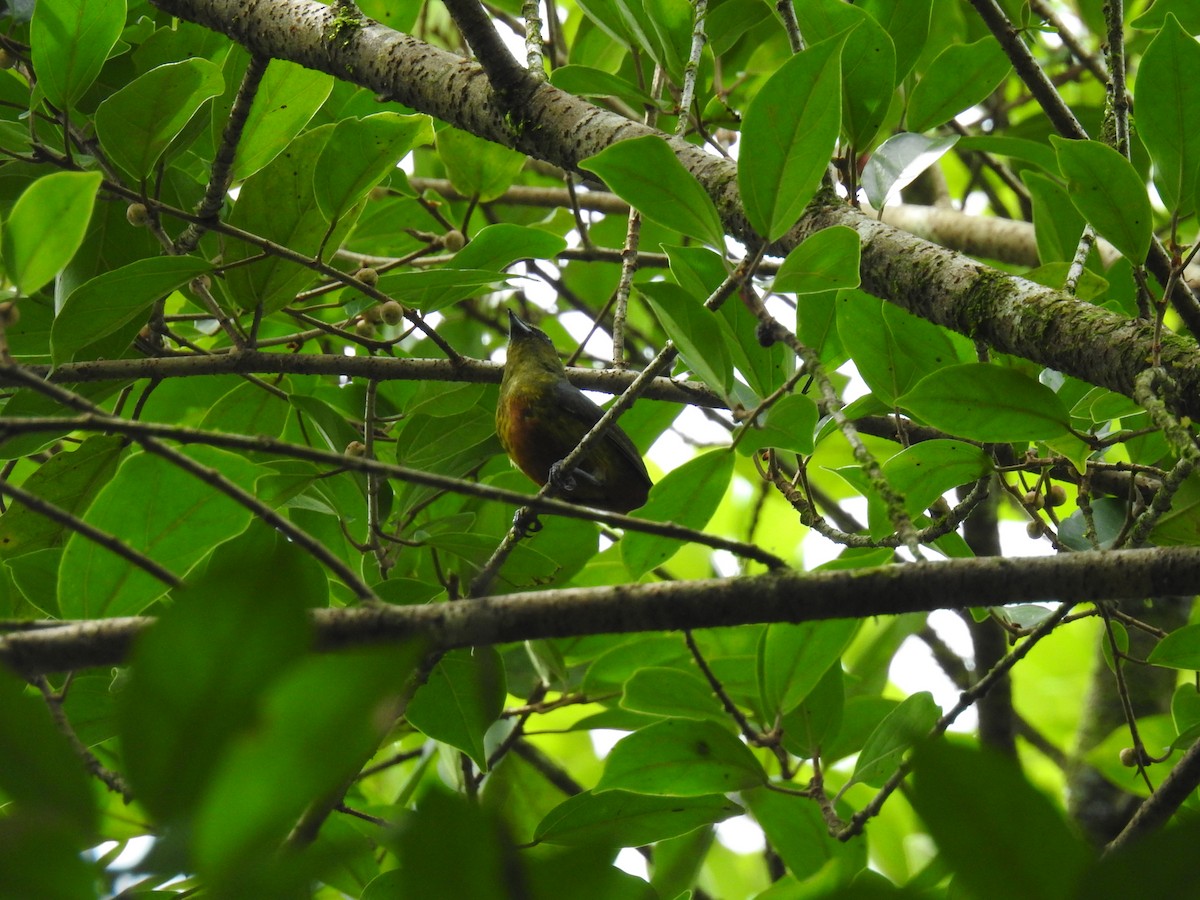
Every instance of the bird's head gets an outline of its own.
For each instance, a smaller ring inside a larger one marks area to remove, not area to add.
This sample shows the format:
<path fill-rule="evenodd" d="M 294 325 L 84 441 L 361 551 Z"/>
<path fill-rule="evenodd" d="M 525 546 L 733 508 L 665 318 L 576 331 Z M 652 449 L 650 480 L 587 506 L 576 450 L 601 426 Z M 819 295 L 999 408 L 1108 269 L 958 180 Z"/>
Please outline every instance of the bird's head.
<path fill-rule="evenodd" d="M 556 374 L 564 373 L 564 366 L 550 338 L 541 330 L 523 321 L 509 310 L 509 341 L 507 353 L 506 372 L 531 372 L 535 370 L 542 370 Z"/>

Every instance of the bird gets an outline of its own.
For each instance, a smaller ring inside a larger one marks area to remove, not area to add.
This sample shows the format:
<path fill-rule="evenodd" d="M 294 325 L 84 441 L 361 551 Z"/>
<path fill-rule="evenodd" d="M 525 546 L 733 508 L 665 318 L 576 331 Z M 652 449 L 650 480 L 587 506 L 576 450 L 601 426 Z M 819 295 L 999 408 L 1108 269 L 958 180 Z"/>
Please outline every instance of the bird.
<path fill-rule="evenodd" d="M 496 412 L 496 429 L 500 442 L 514 464 L 539 486 L 556 480 L 561 499 L 586 506 L 625 514 L 645 504 L 652 482 L 635 443 L 615 424 L 606 430 L 597 444 L 567 476 L 558 478 L 558 466 L 604 414 L 600 407 L 569 382 L 564 365 L 548 335 L 522 320 L 509 310 L 509 343 Z"/>

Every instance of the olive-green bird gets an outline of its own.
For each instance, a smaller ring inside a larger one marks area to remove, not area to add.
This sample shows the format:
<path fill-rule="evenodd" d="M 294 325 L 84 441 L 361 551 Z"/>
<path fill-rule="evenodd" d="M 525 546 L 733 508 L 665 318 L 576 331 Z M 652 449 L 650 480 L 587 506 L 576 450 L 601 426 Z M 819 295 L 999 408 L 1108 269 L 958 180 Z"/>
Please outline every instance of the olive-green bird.
<path fill-rule="evenodd" d="M 539 486 L 547 483 L 556 464 L 566 457 L 602 416 L 603 410 L 567 380 L 566 369 L 548 335 L 523 321 L 509 311 L 510 337 L 496 415 L 496 427 L 500 442 L 514 463 Z M 620 427 L 613 426 L 606 430 L 596 447 L 562 480 L 560 498 L 579 504 L 624 513 L 644 505 L 652 483 L 636 446 Z"/>

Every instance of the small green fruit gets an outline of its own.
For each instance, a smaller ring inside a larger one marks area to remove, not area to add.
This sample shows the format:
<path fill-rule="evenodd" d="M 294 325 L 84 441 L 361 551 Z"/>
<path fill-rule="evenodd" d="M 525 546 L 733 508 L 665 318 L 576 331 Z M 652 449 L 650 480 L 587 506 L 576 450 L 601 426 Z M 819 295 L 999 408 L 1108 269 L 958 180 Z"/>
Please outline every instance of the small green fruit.
<path fill-rule="evenodd" d="M 379 307 L 384 322 L 390 326 L 394 326 L 399 324 L 403 320 L 404 312 L 402 305 L 396 301 L 392 300 L 384 303 Z"/>

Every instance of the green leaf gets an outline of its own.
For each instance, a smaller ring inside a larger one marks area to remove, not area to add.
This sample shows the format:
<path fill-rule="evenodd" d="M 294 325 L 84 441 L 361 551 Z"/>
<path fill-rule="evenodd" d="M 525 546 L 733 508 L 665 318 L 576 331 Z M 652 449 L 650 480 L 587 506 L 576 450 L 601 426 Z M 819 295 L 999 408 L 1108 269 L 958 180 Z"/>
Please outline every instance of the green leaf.
<path fill-rule="evenodd" d="M 625 25 L 615 0 L 584 0 L 577 4 L 590 23 L 594 25 L 604 34 L 619 44 L 623 50 L 632 47 L 629 30 Z"/>
<path fill-rule="evenodd" d="M 361 896 L 363 900 L 391 900 L 395 898 L 426 897 L 447 900 L 455 897 L 504 900 L 511 894 L 506 888 L 512 878 L 521 878 L 524 885 L 523 856 L 515 848 L 497 813 L 448 790 L 436 778 L 429 789 L 419 796 L 415 811 L 404 814 L 389 842 L 397 858 L 404 860 L 404 865 L 384 872 L 370 882 Z M 464 864 L 461 847 L 471 847 L 470 865 Z M 446 841 L 447 834 L 454 834 L 454 841 Z"/>
<path fill-rule="evenodd" d="M 1078 247 L 1079 241 L 1086 223 L 1083 217 L 1071 202 L 1070 194 L 1059 181 L 1037 172 L 1026 170 L 1021 173 L 1021 177 L 1031 196 L 1035 233 L 1039 259 L 1045 264 L 1072 260 Z"/>
<path fill-rule="evenodd" d="M 769 447 L 793 451 L 807 455 L 812 453 L 814 448 L 814 432 L 819 416 L 819 411 L 815 402 L 805 395 L 789 394 L 770 407 L 762 423 L 746 423 L 740 426 L 735 435 L 744 435 L 737 445 L 737 451 L 743 455 L 749 455 L 761 449 Z"/>
<path fill-rule="evenodd" d="M 389 174 L 413 146 L 432 141 L 432 130 L 428 116 L 384 112 L 362 118 L 346 118 L 337 123 L 319 158 L 314 174 L 315 199 L 326 221 L 335 221 L 353 207 Z"/>
<path fill-rule="evenodd" d="M 702 826 L 722 821 L 742 812 L 741 808 L 719 794 L 690 797 L 665 797 L 614 790 L 597 793 L 586 791 L 568 799 L 549 812 L 538 825 L 534 839 L 539 842 L 566 845 L 599 844 L 616 847 L 638 847 L 685 834 Z"/>
<path fill-rule="evenodd" d="M 990 750 L 969 748 L 941 740 L 919 747 L 914 755 L 912 804 L 925 823 L 940 852 L 964 890 L 979 900 L 1006 900 L 1017 896 L 1031 900 L 1054 900 L 1075 895 L 1074 888 L 1091 855 L 1050 801 L 1025 779 L 1015 761 Z"/>
<path fill-rule="evenodd" d="M 799 706 L 816 686 L 830 667 L 836 665 L 857 631 L 859 622 L 852 618 L 795 624 L 775 623 L 768 626 L 759 645 L 758 672 L 761 697 L 768 719 L 788 712 Z"/>
<path fill-rule="evenodd" d="M 270 163 L 298 136 L 332 92 L 334 81 L 330 75 L 279 59 L 271 59 L 261 81 L 253 102 L 237 148 L 233 173 L 234 182 L 247 179 Z M 228 109 L 217 103 L 213 110 L 214 126 L 219 133 L 228 117 Z M 240 82 L 241 72 L 229 72 L 229 65 L 235 65 L 245 57 L 234 53 L 227 67 L 225 83 L 232 85 Z M 305 193 L 310 194 L 312 178 L 310 174 Z"/>
<path fill-rule="evenodd" d="M 215 402 L 208 410 L 199 426 L 203 430 L 211 430 L 247 435 L 281 436 L 291 408 L 287 401 L 251 382 L 242 382 Z M 285 391 L 291 387 L 290 382 L 286 379 L 277 385 Z"/>
<path fill-rule="evenodd" d="M 0 706 L 4 711 L 5 726 L 0 731 L 0 787 L 6 800 L 15 802 L 18 810 L 68 831 L 79 841 L 90 836 L 97 823 L 97 811 L 89 780 L 80 760 L 54 723 L 44 701 L 26 693 L 21 682 L 6 670 L 0 671 Z"/>
<path fill-rule="evenodd" d="M 500 272 L 470 269 L 444 268 L 421 271 L 404 271 L 390 272 L 380 277 L 377 288 L 392 298 L 427 313 L 440 310 L 457 302 L 480 293 L 486 288 L 505 282 L 506 276 Z"/>
<path fill-rule="evenodd" d="M 1200 9 L 1190 0 L 1157 0 L 1147 10 L 1134 18 L 1129 23 L 1130 27 L 1142 30 L 1158 30 L 1167 24 L 1168 16 L 1172 15 L 1176 17 L 1186 33 L 1191 34 L 1200 32 Z"/>
<path fill-rule="evenodd" d="M 436 146 L 438 153 L 455 188 L 465 196 L 478 198 L 479 202 L 490 202 L 506 192 L 525 164 L 525 156 L 508 148 L 452 127 L 446 127 L 436 133 Z"/>
<path fill-rule="evenodd" d="M 58 547 L 39 550 L 10 559 L 0 571 L 5 577 L 0 580 L 0 587 L 5 588 L 5 601 L 9 609 L 15 613 L 14 617 L 28 617 L 31 613 L 21 601 L 25 599 L 36 612 L 54 618 L 61 618 L 57 603 L 56 584 L 63 551 Z"/>
<path fill-rule="evenodd" d="M 24 489 L 76 516 L 81 516 L 96 495 L 110 479 L 121 458 L 125 442 L 124 438 L 113 436 L 94 436 L 87 439 L 76 450 L 55 454 L 30 475 L 22 485 Z M 64 526 L 14 502 L 0 518 L 0 558 L 11 558 L 62 544 L 69 532 Z"/>
<path fill-rule="evenodd" d="M 676 246 L 663 244 L 662 248 L 667 254 L 670 264 L 671 273 L 677 284 L 694 297 L 708 297 L 717 289 L 727 276 L 727 270 L 721 256 L 711 249 L 703 246 Z M 731 304 L 722 305 L 722 312 L 729 308 Z"/>
<path fill-rule="evenodd" d="M 649 135 L 612 144 L 600 153 L 582 161 L 580 167 L 599 176 L 611 190 L 654 222 L 706 242 L 719 249 L 724 248 L 724 230 L 717 210 L 710 196 L 676 157 L 668 144 L 660 137 Z"/>
<path fill-rule="evenodd" d="M 377 648 L 338 655 L 311 656 L 281 675 L 264 697 L 255 727 L 235 740 L 219 764 L 195 820 L 194 851 L 197 871 L 215 882 L 214 893 L 234 896 L 243 885 L 243 874 L 267 865 L 307 807 L 342 789 L 374 750 L 392 720 L 399 694 L 421 656 L 421 647 L 409 644 L 398 647 Z"/>
<path fill-rule="evenodd" d="M 1097 897 L 1184 897 L 1200 893 L 1200 871 L 1195 864 L 1194 851 L 1200 836 L 1200 822 L 1189 816 L 1181 815 L 1178 823 L 1140 837 L 1105 855 L 1084 874 L 1074 896 L 1080 898 Z M 1153 12 L 1163 0 L 1159 0 L 1146 15 Z"/>
<path fill-rule="evenodd" d="M 845 675 L 840 665 L 831 665 L 814 688 L 808 694 L 802 703 L 781 717 L 782 743 L 788 751 L 804 759 L 826 758 L 826 750 L 836 738 L 841 730 L 846 705 L 845 690 Z"/>
<path fill-rule="evenodd" d="M 652 488 L 649 500 L 637 513 L 640 517 L 656 521 L 670 521 L 687 528 L 702 529 L 716 511 L 731 481 L 735 456 L 726 449 L 717 449 L 701 455 L 674 469 Z M 637 578 L 671 558 L 682 546 L 680 542 L 640 532 L 629 532 L 621 540 L 622 559 L 633 577 Z"/>
<path fill-rule="evenodd" d="M 957 145 L 959 150 L 978 150 L 1007 157 L 1036 167 L 1047 173 L 1058 173 L 1057 157 L 1052 148 L 1039 141 L 993 134 L 961 137 Z"/>
<path fill-rule="evenodd" d="M 85 521 L 109 533 L 119 534 L 123 542 L 181 577 L 218 544 L 238 534 L 250 519 L 250 512 L 200 480 L 151 454 L 139 453 L 128 457 L 86 512 Z M 67 539 L 58 581 L 59 604 L 65 618 L 89 618 L 137 614 L 169 589 L 154 577 L 76 532 Z M 190 448 L 187 455 L 222 472 L 247 487 L 261 470 L 240 456 L 207 447 Z"/>
<path fill-rule="evenodd" d="M 718 319 L 724 330 L 727 344 L 736 369 L 756 397 L 766 397 L 785 384 L 794 373 L 796 365 L 796 355 L 782 342 L 777 342 L 768 348 L 764 348 L 758 338 L 759 319 L 741 303 L 724 303 L 718 312 Z M 737 400 L 745 405 L 750 399 L 735 381 L 734 393 Z"/>
<path fill-rule="evenodd" d="M 204 103 L 224 91 L 224 81 L 219 67 L 205 59 L 190 59 L 160 66 L 145 73 L 105 99 L 96 110 L 95 123 L 97 135 L 110 159 L 136 180 L 146 178 L 170 143 L 184 128 Z"/>
<path fill-rule="evenodd" d="M 1200 728 L 1200 694 L 1192 684 L 1180 684 L 1176 688 L 1171 700 L 1171 714 L 1173 723 L 1180 736 L 1190 735 L 1192 740 L 1181 746 L 1187 747 L 1194 741 Z M 1178 740 L 1174 746 L 1180 747 Z"/>
<path fill-rule="evenodd" d="M 1155 184 L 1167 209 L 1186 217 L 1196 206 L 1197 170 L 1200 165 L 1200 135 L 1188 123 L 1200 100 L 1200 46 L 1190 33 L 1184 30 L 1174 15 L 1168 15 L 1162 29 L 1147 48 L 1137 69 L 1137 130 L 1155 165 Z"/>
<path fill-rule="evenodd" d="M 1181 627 L 1170 633 L 1158 643 L 1150 653 L 1147 660 L 1151 664 L 1164 667 L 1191 670 L 1200 670 L 1200 623 Z"/>
<path fill-rule="evenodd" d="M 315 172 L 325 144 L 335 127 L 326 124 L 304 133 L 267 165 L 244 183 L 229 219 L 230 224 L 282 245 L 305 256 L 315 256 L 323 243 L 328 247 L 336 247 L 353 223 L 353 217 L 346 215 L 330 233 L 328 220 L 319 211 L 314 192 Z M 261 249 L 235 240 L 228 243 L 225 258 L 226 265 L 254 259 L 253 263 L 230 266 L 222 285 L 232 305 L 247 311 L 262 303 L 266 314 L 282 309 L 314 276 L 308 268 L 271 254 L 260 260 Z"/>
<path fill-rule="evenodd" d="M 791 251 L 780 266 L 773 283 L 772 292 L 782 293 L 809 294 L 844 288 L 857 288 L 860 282 L 860 265 L 861 247 L 858 233 L 848 226 L 833 226 L 814 233 Z"/>
<path fill-rule="evenodd" d="M 440 661 L 409 703 L 406 716 L 410 724 L 431 738 L 450 745 L 466 753 L 482 771 L 486 771 L 488 754 L 484 744 L 486 730 L 499 718 L 506 692 L 504 669 L 498 653 L 491 646 L 450 651 Z"/>
<path fill-rule="evenodd" d="M 629 32 L 643 49 L 677 81 L 681 80 L 688 55 L 692 22 L 692 11 L 686 0 L 612 0 Z"/>
<path fill-rule="evenodd" d="M 46 285 L 68 264 L 83 241 L 102 177 L 99 172 L 58 172 L 39 178 L 30 185 L 19 198 L 3 228 L 3 256 L 7 274 L 24 295 L 31 294 Z"/>
<path fill-rule="evenodd" d="M 559 89 L 582 97 L 593 98 L 617 97 L 636 108 L 654 106 L 653 101 L 647 93 L 629 81 L 600 69 L 573 64 L 555 68 L 550 75 L 550 83 Z"/>
<path fill-rule="evenodd" d="M 853 774 L 840 792 L 844 793 L 852 784 L 863 783 L 878 788 L 894 773 L 906 752 L 928 734 L 937 722 L 941 711 L 934 701 L 931 693 L 923 691 L 911 695 L 889 713 L 870 736 L 859 753 Z"/>
<path fill-rule="evenodd" d="M 566 239 L 542 229 L 508 223 L 496 223 L 485 227 L 478 232 L 465 247 L 458 252 L 447 266 L 456 269 L 470 269 L 500 272 L 519 259 L 552 259 L 566 247 Z"/>
<path fill-rule="evenodd" d="M 30 26 L 30 48 L 38 87 L 55 106 L 65 110 L 74 105 L 94 82 L 110 52 L 118 40 L 125 25 L 126 7 L 124 0 L 37 0 Z"/>
<path fill-rule="evenodd" d="M 28 389 L 20 389 L 11 396 L 4 408 L 4 415 L 16 418 L 54 417 L 67 415 L 72 411 L 43 393 Z M 65 427 L 57 430 L 11 436 L 0 441 L 0 458 L 13 459 L 34 454 L 39 450 L 53 443 L 74 429 Z M 121 382 L 86 382 L 62 385 L 94 403 L 101 403 L 121 388 Z"/>
<path fill-rule="evenodd" d="M 761 788 L 756 788 L 745 793 L 743 797 L 755 819 L 762 828 L 773 850 L 778 853 L 792 875 L 799 879 L 805 879 L 815 874 L 830 860 L 844 860 L 850 872 L 865 868 L 867 849 L 864 841 L 842 841 L 831 835 L 819 807 L 808 799 Z"/>
<path fill-rule="evenodd" d="M 1070 270 L 1070 262 L 1063 260 L 1048 263 L 1026 272 L 1023 278 L 1056 290 L 1062 287 Z M 1074 294 L 1077 299 L 1084 301 L 1102 303 L 1104 295 L 1108 293 L 1109 282 L 1085 268 L 1076 284 Z"/>
<path fill-rule="evenodd" d="M 1136 767 L 1123 765 L 1120 754 L 1130 746 L 1129 726 L 1122 722 L 1111 730 L 1103 739 L 1082 755 L 1081 763 L 1097 770 L 1106 780 L 1129 794 L 1144 798 L 1150 796 L 1151 788 L 1140 775 Z M 1166 756 L 1176 740 L 1176 730 L 1171 716 L 1164 713 L 1138 716 L 1137 723 L 1139 738 L 1149 754 L 1153 756 Z M 1151 771 L 1151 784 L 1156 791 L 1153 767 Z"/>
<path fill-rule="evenodd" d="M 765 783 L 766 775 L 754 754 L 732 733 L 713 722 L 668 719 L 639 730 L 619 741 L 606 758 L 604 772 L 595 789 L 596 793 L 614 790 L 677 797 L 693 797 L 748 789 Z"/>
<path fill-rule="evenodd" d="M 127 218 L 127 205 L 117 202 L 101 202 L 95 208 L 82 245 L 56 279 L 54 284 L 55 304 L 60 305 L 76 287 L 104 272 L 111 271 L 141 259 L 161 255 L 164 247 L 150 234 L 150 229 L 132 227 Z M 175 184 L 175 176 L 164 173 L 165 180 L 164 191 Z M 181 200 L 182 205 L 189 205 L 191 200 Z M 167 169 L 171 174 L 178 170 Z"/>
<path fill-rule="evenodd" d="M 1116 643 L 1116 652 L 1120 654 L 1127 654 L 1129 649 L 1129 636 L 1124 624 L 1118 621 L 1113 621 L 1107 624 L 1112 636 L 1111 641 L 1106 638 L 1101 645 L 1102 655 L 1109 670 L 1116 673 L 1117 661 L 1114 657 L 1113 643 Z"/>
<path fill-rule="evenodd" d="M 863 151 L 869 147 L 880 128 L 891 104 L 896 83 L 896 49 L 889 35 L 877 21 L 861 9 L 838 0 L 807 0 L 794 8 L 801 32 L 809 42 L 818 42 L 846 32 L 845 43 L 841 55 L 842 77 L 842 106 L 841 129 L 856 150 Z"/>
<path fill-rule="evenodd" d="M 1136 265 L 1145 259 L 1151 242 L 1153 221 L 1152 211 L 1144 183 L 1129 161 L 1114 149 L 1096 141 L 1068 141 L 1051 135 L 1051 141 L 1057 150 L 1060 167 L 1067 180 L 1072 202 L 1089 223 L 1120 252 Z"/>
<path fill-rule="evenodd" d="M 930 20 L 934 5 L 924 0 L 860 0 L 858 5 L 882 25 L 892 39 L 896 54 L 896 80 L 899 84 L 909 73 L 925 49 L 930 29 Z"/>
<path fill-rule="evenodd" d="M 1194 472 L 1183 481 L 1173 496 L 1171 509 L 1163 514 L 1150 534 L 1154 544 L 1160 546 L 1193 546 L 1200 529 L 1200 475 Z"/>
<path fill-rule="evenodd" d="M 983 442 L 1006 442 L 1047 440 L 1069 434 L 1069 413 L 1057 395 L 1046 386 L 1015 370 L 980 363 L 952 366 L 938 370 L 926 377 L 895 402 L 925 422 L 948 433 Z"/>
<path fill-rule="evenodd" d="M 832 370 L 840 366 L 848 358 L 837 328 L 838 314 L 838 290 L 800 296 L 796 305 L 796 334 L 804 345 L 812 348 L 819 353 L 821 362 Z"/>
<path fill-rule="evenodd" d="M 256 524 L 216 552 L 205 573 L 162 614 L 153 631 L 136 647 L 128 686 L 120 694 L 119 724 L 128 776 L 142 803 L 164 822 L 180 821 L 194 814 L 232 739 L 255 726 L 261 695 L 307 652 L 311 638 L 304 607 L 327 603 L 326 579 L 310 556 L 263 524 Z M 179 677 L 179 660 L 188 660 L 188 677 Z"/>
<path fill-rule="evenodd" d="M 885 462 L 882 468 L 884 476 L 893 489 L 905 497 L 905 506 L 910 515 L 919 515 L 939 497 L 957 487 L 974 481 L 991 471 L 991 458 L 982 448 L 958 441 L 946 440 L 929 440 L 906 448 Z"/>
<path fill-rule="evenodd" d="M 668 282 L 648 282 L 638 286 L 638 291 L 647 299 L 668 335 L 678 348 L 685 363 L 703 381 L 715 390 L 727 395 L 732 386 L 732 360 L 716 315 L 681 287 Z"/>
<path fill-rule="evenodd" d="M 989 36 L 970 44 L 950 44 L 933 61 L 913 90 L 909 101 L 906 122 L 909 132 L 923 132 L 943 124 L 958 114 L 981 102 L 994 92 L 1011 70 L 1011 62 L 994 37 Z"/>
<path fill-rule="evenodd" d="M 687 0 L 623 0 L 616 0 L 623 8 L 641 8 L 654 29 L 658 46 L 662 48 L 662 64 L 677 82 L 682 81 L 690 50 L 694 18 L 692 6 Z"/>
<path fill-rule="evenodd" d="M 738 169 L 738 182 L 747 218 L 758 233 L 774 242 L 794 225 L 815 193 L 827 167 L 841 124 L 840 55 L 845 40 L 839 37 L 825 40 L 793 56 L 782 65 L 758 91 L 744 116 Z"/>
<path fill-rule="evenodd" d="M 204 259 L 188 256 L 164 256 L 143 259 L 113 271 L 106 272 L 81 285 L 72 292 L 55 318 L 51 334 L 51 349 L 55 366 L 72 361 L 81 355 L 81 351 L 132 322 L 142 325 L 156 301 L 212 268 Z"/>
<path fill-rule="evenodd" d="M 96 855 L 79 837 L 67 828 L 37 816 L 6 815 L 0 822 L 0 895 L 17 898 L 43 897 L 68 899 L 95 896 L 98 884 L 104 878 L 97 863 L 92 861 Z"/>
<path fill-rule="evenodd" d="M 749 31 L 774 15 L 772 9 L 758 0 L 726 0 L 718 5 L 710 6 L 705 21 L 706 38 L 714 56 L 719 57 L 727 53 Z"/>
<path fill-rule="evenodd" d="M 854 361 L 860 375 L 881 402 L 893 406 L 897 397 L 911 389 L 924 377 L 958 360 L 953 343 L 944 331 L 931 323 L 895 306 L 858 291 L 840 293 L 837 303 L 837 325 L 841 343 Z"/>
<path fill-rule="evenodd" d="M 624 683 L 638 670 L 645 667 L 684 666 L 691 659 L 690 655 L 679 635 L 664 635 L 644 637 L 627 637 L 597 655 L 588 668 L 583 681 L 583 690 L 590 694 L 619 691 Z"/>
<path fill-rule="evenodd" d="M 827 764 L 859 752 L 870 735 L 887 714 L 898 705 L 897 701 L 878 696 L 860 696 L 850 696 L 845 701 L 840 729 L 821 748 L 823 759 Z M 890 650 L 882 663 L 880 676 L 872 676 L 885 682 L 892 654 Z"/>
<path fill-rule="evenodd" d="M 904 132 L 892 136 L 872 152 L 862 175 L 862 185 L 869 201 L 877 210 L 899 198 L 899 192 L 932 165 L 957 143 L 959 136 L 953 135 L 933 138 L 909 132 Z M 857 284 L 843 286 L 857 287 Z"/>
<path fill-rule="evenodd" d="M 728 725 L 731 721 L 707 681 L 690 672 L 675 668 L 661 667 L 638 668 L 624 685 L 620 703 L 623 708 L 651 715 L 700 720 L 711 720 Z"/>
<path fill-rule="evenodd" d="M 323 448 L 342 452 L 349 442 L 360 435 L 346 420 L 345 416 L 320 397 L 308 396 L 294 392 L 289 398 L 289 403 L 308 418 L 311 425 L 315 425 L 316 433 L 327 446 Z"/>

